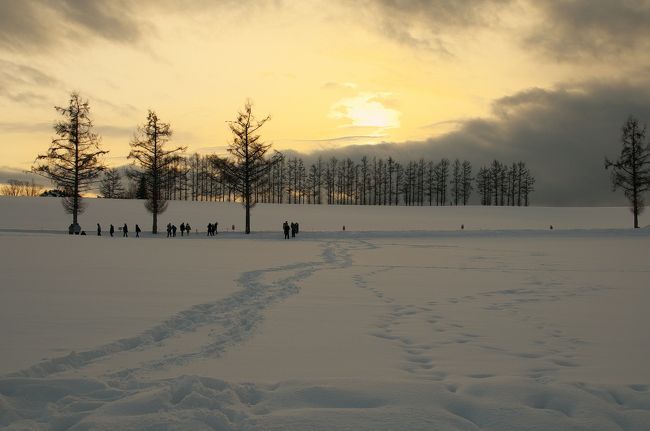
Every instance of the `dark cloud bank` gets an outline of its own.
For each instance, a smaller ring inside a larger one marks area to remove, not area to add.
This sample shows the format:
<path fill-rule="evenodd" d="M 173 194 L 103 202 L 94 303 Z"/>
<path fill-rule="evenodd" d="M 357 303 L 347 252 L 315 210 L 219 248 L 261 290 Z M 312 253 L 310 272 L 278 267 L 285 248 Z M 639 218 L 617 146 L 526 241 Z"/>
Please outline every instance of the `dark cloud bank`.
<path fill-rule="evenodd" d="M 493 105 L 493 117 L 464 120 L 456 131 L 424 142 L 387 143 L 371 146 L 351 146 L 309 154 L 306 158 L 333 156 L 359 158 L 366 155 L 403 160 L 457 158 L 471 160 L 475 168 L 496 158 L 505 162 L 526 161 L 538 180 L 533 200 L 536 205 L 618 205 L 626 203 L 620 192 L 612 193 L 608 172 L 604 168 L 604 157 L 616 157 L 620 151 L 620 130 L 623 123 L 631 113 L 645 122 L 650 121 L 650 91 L 647 85 L 617 84 L 592 82 L 593 83 L 560 87 L 550 90 L 535 88 L 496 100 Z"/>

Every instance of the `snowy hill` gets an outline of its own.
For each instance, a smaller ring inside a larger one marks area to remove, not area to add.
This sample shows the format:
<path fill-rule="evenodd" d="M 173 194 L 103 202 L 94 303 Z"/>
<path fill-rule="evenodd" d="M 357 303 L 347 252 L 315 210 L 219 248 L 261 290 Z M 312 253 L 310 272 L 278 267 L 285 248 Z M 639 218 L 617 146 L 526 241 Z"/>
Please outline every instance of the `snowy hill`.
<path fill-rule="evenodd" d="M 244 238 L 238 231 L 213 238 L 195 234 L 181 239 L 93 236 L 95 222 L 149 226 L 150 218 L 138 201 L 91 200 L 80 224 L 91 233 L 85 237 L 61 235 L 70 221 L 55 198 L 1 198 L 0 209 L 0 428 L 12 430 L 52 429 L 61 430 L 433 430 L 650 430 L 650 338 L 647 329 L 650 325 L 647 252 L 650 248 L 650 229 L 631 230 L 627 208 L 434 208 L 260 205 L 253 212 L 253 227 L 263 233 Z M 172 202 L 160 223 L 188 221 L 203 233 L 208 222 L 240 226 L 244 211 L 236 204 Z M 301 222 L 301 232 L 296 239 L 282 240 L 278 228 L 285 219 Z"/>

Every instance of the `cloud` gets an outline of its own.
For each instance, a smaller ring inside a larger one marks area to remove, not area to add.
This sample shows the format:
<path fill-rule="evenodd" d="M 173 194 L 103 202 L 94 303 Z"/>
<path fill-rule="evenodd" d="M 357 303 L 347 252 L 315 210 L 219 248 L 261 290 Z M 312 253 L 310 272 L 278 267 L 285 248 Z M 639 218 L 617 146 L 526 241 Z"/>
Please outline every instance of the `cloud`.
<path fill-rule="evenodd" d="M 404 161 L 422 158 L 437 160 L 444 157 L 466 159 L 473 163 L 474 169 L 495 159 L 510 163 L 524 160 L 538 179 L 532 202 L 537 205 L 617 205 L 626 203 L 621 193 L 612 193 L 608 174 L 603 165 L 605 156 L 616 157 L 620 150 L 620 127 L 629 115 L 633 114 L 645 122 L 650 121 L 650 88 L 649 84 L 631 84 L 623 82 L 589 82 L 580 84 L 567 84 L 548 89 L 532 88 L 494 101 L 492 117 L 462 120 L 455 131 L 422 142 L 386 143 L 375 145 L 355 145 L 308 154 L 309 159 L 319 156 L 326 158 L 330 156 L 358 158 L 364 155 L 393 158 Z"/>
<path fill-rule="evenodd" d="M 26 51 L 39 51 L 55 45 L 66 39 L 85 42 L 90 36 L 118 42 L 133 43 L 142 37 L 144 24 L 136 18 L 133 3 L 122 0 L 105 1 L 97 0 L 63 0 L 56 2 L 44 0 L 24 0 L 18 1 L 0 0 L 0 47 L 17 52 Z"/>
<path fill-rule="evenodd" d="M 358 11 L 363 11 L 365 16 L 370 15 L 373 19 L 366 21 L 375 26 L 377 30 L 387 37 L 403 44 L 432 51 L 442 56 L 454 56 L 454 37 L 465 35 L 477 29 L 490 27 L 499 21 L 499 14 L 512 4 L 513 0 L 366 0 L 359 6 L 355 3 Z"/>
<path fill-rule="evenodd" d="M 140 0 L 136 1 L 122 0 L 61 0 L 57 1 L 45 0 L 0 0 L 0 49 L 21 53 L 25 51 L 34 52 L 44 52 L 53 47 L 60 47 L 62 43 L 86 44 L 96 39 L 100 39 L 123 44 L 135 44 L 156 33 L 158 19 L 163 16 L 184 16 L 189 17 L 217 12 L 230 12 L 244 16 L 254 12 L 283 6 L 283 2 L 276 0 L 257 1 L 249 0 L 195 0 L 191 1 L 169 0 Z"/>
<path fill-rule="evenodd" d="M 34 88 L 58 88 L 63 85 L 58 79 L 34 67 L 11 61 L 0 59 L 0 98 L 4 98 L 13 102 L 30 105 L 41 104 L 49 98 L 42 93 L 33 91 Z"/>
<path fill-rule="evenodd" d="M 29 134 L 34 133 L 45 133 L 52 132 L 53 123 L 35 122 L 37 123 L 31 122 L 27 123 L 17 122 L 0 122 L 0 131 L 10 133 L 25 133 Z"/>
<path fill-rule="evenodd" d="M 96 125 L 95 128 L 96 132 L 101 136 L 106 136 L 120 138 L 129 138 L 133 136 L 136 127 L 127 127 L 107 125 Z"/>
<path fill-rule="evenodd" d="M 537 11 L 539 15 L 538 25 L 534 25 L 524 40 L 526 46 L 535 48 L 546 55 L 558 60 L 568 60 L 600 58 L 615 56 L 629 52 L 641 47 L 647 48 L 650 35 L 650 2 L 643 0 L 614 1 L 606 0 L 557 0 L 555 1 L 536 1 L 530 3 Z"/>

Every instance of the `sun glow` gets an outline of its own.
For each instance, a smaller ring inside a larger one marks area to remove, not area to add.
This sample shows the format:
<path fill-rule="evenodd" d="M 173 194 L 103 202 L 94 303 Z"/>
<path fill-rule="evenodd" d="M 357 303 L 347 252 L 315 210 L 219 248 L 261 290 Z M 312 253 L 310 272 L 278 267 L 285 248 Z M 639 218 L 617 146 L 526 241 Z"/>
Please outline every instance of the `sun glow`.
<path fill-rule="evenodd" d="M 388 128 L 398 128 L 400 124 L 399 118 L 400 112 L 384 105 L 391 95 L 387 93 L 365 93 L 354 97 L 341 99 L 332 106 L 330 114 L 330 118 L 347 120 L 349 122 L 340 127 L 363 127 Z"/>

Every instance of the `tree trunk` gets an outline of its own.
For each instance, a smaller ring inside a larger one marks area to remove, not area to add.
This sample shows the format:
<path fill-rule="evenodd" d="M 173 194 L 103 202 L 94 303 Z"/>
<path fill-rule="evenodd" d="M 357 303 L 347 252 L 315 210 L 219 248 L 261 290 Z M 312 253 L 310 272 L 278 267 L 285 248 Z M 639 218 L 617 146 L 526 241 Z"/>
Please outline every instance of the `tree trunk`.
<path fill-rule="evenodd" d="M 250 203 L 249 199 L 246 200 L 245 211 L 245 234 L 250 234 L 251 230 L 250 229 Z"/>

